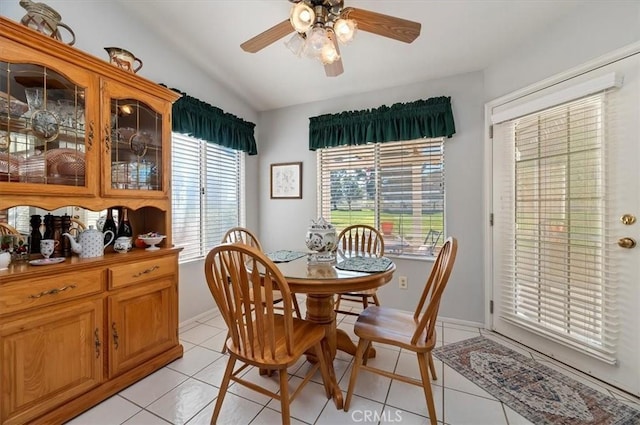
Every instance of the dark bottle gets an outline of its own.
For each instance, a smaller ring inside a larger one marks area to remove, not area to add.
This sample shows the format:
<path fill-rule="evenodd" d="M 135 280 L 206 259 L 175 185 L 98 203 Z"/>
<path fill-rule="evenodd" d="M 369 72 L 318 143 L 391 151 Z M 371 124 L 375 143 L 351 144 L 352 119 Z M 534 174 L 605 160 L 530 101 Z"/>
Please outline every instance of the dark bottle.
<path fill-rule="evenodd" d="M 117 227 L 112 214 L 112 209 L 108 207 L 107 212 L 107 216 L 102 229 L 103 233 L 105 233 L 104 240 L 105 245 L 110 241 L 108 245 L 112 245 L 118 232 Z M 109 230 L 113 232 L 113 239 L 110 234 L 105 234 Z"/>
<path fill-rule="evenodd" d="M 132 237 L 133 235 L 132 227 L 129 220 L 128 215 L 128 209 L 124 207 L 122 209 L 122 214 L 120 222 L 118 228 L 117 237 L 125 236 L 128 237 Z"/>

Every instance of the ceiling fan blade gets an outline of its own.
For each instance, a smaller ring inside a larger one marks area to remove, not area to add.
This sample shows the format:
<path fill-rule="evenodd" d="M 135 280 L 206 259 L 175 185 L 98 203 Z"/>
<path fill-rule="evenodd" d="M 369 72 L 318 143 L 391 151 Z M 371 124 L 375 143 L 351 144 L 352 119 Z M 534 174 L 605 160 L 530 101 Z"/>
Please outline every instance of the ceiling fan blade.
<path fill-rule="evenodd" d="M 344 71 L 343 65 L 341 56 L 340 58 L 331 64 L 327 64 L 323 67 L 325 68 L 325 73 L 327 77 L 335 77 L 343 73 Z M 335 36 L 333 32 L 328 32 L 328 37 L 333 43 L 335 48 L 338 55 L 340 55 L 339 45 Z"/>
<path fill-rule="evenodd" d="M 255 53 L 293 32 L 294 30 L 288 18 L 280 23 L 272 27 L 241 44 L 241 48 L 246 52 Z"/>
<path fill-rule="evenodd" d="M 407 20 L 400 18 L 356 8 L 346 7 L 342 12 L 341 16 L 346 19 L 354 19 L 357 23 L 358 29 L 407 43 L 411 43 L 420 35 L 421 27 L 420 23 Z"/>

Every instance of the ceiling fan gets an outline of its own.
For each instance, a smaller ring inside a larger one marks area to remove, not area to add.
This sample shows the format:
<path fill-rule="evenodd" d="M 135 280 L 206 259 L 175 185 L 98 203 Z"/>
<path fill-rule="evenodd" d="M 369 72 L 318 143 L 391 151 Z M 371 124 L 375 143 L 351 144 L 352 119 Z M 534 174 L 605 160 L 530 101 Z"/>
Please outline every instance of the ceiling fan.
<path fill-rule="evenodd" d="M 293 36 L 286 44 L 296 55 L 317 58 L 324 64 L 326 75 L 331 77 L 341 75 L 344 71 L 339 49 L 339 42 L 345 44 L 352 41 L 356 28 L 361 30 L 407 43 L 413 42 L 420 34 L 421 24 L 411 21 L 358 8 L 344 7 L 344 0 L 288 0 L 293 3 L 290 13 L 290 17 L 241 44 L 241 48 L 246 52 L 255 53 L 293 32 Z"/>

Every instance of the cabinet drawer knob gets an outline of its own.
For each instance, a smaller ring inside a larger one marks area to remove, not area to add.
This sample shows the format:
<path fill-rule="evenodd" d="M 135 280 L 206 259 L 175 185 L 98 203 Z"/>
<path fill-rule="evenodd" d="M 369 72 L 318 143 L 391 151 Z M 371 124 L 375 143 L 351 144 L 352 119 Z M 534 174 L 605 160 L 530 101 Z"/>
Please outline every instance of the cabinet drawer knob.
<path fill-rule="evenodd" d="M 48 290 L 46 290 L 38 294 L 33 294 L 28 296 L 28 298 L 35 299 L 41 298 L 43 296 L 49 295 L 53 295 L 72 289 L 76 288 L 76 284 L 70 284 L 72 285 L 68 285 L 61 288 L 55 288 Z"/>
<path fill-rule="evenodd" d="M 160 268 L 160 267 L 156 265 L 154 266 L 149 268 L 143 271 L 139 272 L 132 276 L 133 278 L 137 278 L 145 274 L 148 274 Z"/>

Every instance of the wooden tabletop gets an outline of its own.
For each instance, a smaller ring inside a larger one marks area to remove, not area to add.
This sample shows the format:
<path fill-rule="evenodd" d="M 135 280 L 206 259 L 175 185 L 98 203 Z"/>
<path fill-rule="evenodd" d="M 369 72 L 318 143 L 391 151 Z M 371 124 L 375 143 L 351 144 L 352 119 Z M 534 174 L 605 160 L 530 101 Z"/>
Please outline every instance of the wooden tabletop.
<path fill-rule="evenodd" d="M 329 263 L 309 264 L 306 256 L 289 262 L 275 263 L 286 278 L 292 292 L 311 294 L 332 294 L 364 290 L 380 287 L 391 280 L 395 269 L 395 264 L 391 264 L 384 272 L 376 272 L 372 273 L 349 271 L 337 269 L 334 264 Z"/>

